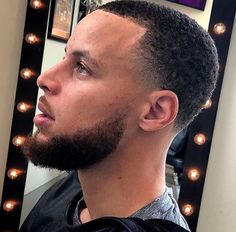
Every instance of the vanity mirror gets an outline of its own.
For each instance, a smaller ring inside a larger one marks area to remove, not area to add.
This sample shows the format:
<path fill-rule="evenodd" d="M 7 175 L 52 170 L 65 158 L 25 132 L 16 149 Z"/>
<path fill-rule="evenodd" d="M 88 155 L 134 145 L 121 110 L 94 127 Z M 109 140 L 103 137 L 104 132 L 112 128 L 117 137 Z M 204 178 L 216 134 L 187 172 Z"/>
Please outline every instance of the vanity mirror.
<path fill-rule="evenodd" d="M 48 14 L 50 7 L 50 1 L 41 1 L 28 1 L 28 5 L 26 19 L 21 59 L 15 104 L 9 148 L 2 199 L 0 218 L 0 228 L 4 230 L 13 231 L 17 231 L 19 226 L 22 206 L 24 196 L 26 175 L 36 182 L 37 171 L 32 171 L 31 167 L 27 170 L 27 164 L 21 154 L 20 147 L 24 140 L 24 136 L 31 132 L 33 127 L 32 120 L 34 114 L 37 97 L 38 89 L 36 85 L 36 78 L 40 74 L 42 65 L 44 70 L 63 57 L 65 44 L 59 42 L 46 39 Z M 168 156 L 168 163 L 177 172 L 181 175 L 181 186 L 179 198 L 179 205 L 189 224 L 192 230 L 195 231 L 198 217 L 210 148 L 221 85 L 223 78 L 227 55 L 231 34 L 234 17 L 234 10 L 229 2 L 225 3 L 220 0 L 215 0 L 212 5 L 211 16 L 209 26 L 209 31 L 215 41 L 219 51 L 221 69 L 220 70 L 218 86 L 212 98 L 206 104 L 203 111 L 188 128 L 187 133 L 186 142 L 177 157 Z M 57 56 L 51 63 L 45 61 L 45 56 L 49 57 L 55 52 L 47 50 L 49 47 L 54 48 L 59 45 L 61 49 Z M 76 0 L 74 16 L 79 16 L 79 1 Z M 50 176 L 48 182 L 56 177 L 61 178 L 59 173 L 45 174 Z M 38 186 L 33 189 L 29 190 L 26 195 L 40 187 Z M 32 2 L 38 2 L 39 5 L 33 5 Z M 73 23 L 76 23 L 75 17 Z"/>

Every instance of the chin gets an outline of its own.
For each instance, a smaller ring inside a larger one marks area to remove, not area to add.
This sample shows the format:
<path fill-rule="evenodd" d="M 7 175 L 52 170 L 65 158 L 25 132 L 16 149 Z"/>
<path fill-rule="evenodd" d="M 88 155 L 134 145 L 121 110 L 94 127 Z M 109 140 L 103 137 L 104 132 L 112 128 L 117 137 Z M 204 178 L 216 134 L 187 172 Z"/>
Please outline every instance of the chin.
<path fill-rule="evenodd" d="M 50 138 L 49 136 L 42 133 L 41 131 L 37 130 L 34 134 L 33 136 L 37 141 L 38 142 L 42 143 L 47 142 L 51 139 Z"/>

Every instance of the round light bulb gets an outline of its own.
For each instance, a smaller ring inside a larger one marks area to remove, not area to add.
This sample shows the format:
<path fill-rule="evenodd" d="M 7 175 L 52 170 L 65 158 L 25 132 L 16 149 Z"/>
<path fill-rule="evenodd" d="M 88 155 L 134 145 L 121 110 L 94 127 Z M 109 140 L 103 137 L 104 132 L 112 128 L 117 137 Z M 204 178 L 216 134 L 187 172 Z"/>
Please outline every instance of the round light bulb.
<path fill-rule="evenodd" d="M 32 8 L 37 10 L 44 7 L 44 4 L 39 0 L 31 0 L 30 3 L 30 5 Z"/>
<path fill-rule="evenodd" d="M 17 105 L 17 110 L 20 112 L 24 113 L 31 109 L 32 108 L 31 105 L 24 102 L 19 102 Z"/>
<path fill-rule="evenodd" d="M 203 109 L 208 109 L 212 106 L 212 102 L 211 99 L 208 99 L 204 105 L 203 104 Z"/>
<path fill-rule="evenodd" d="M 214 26 L 213 30 L 215 34 L 220 35 L 224 33 L 225 33 L 226 29 L 226 27 L 224 23 L 218 22 L 220 23 L 216 23 Z"/>
<path fill-rule="evenodd" d="M 12 141 L 14 145 L 18 147 L 23 145 L 26 139 L 25 137 L 21 136 L 15 136 Z"/>
<path fill-rule="evenodd" d="M 189 173 L 187 174 L 189 179 L 193 181 L 194 181 L 198 180 L 200 176 L 200 172 L 196 169 L 191 169 L 187 172 Z"/>
<path fill-rule="evenodd" d="M 206 141 L 206 136 L 204 134 L 200 133 L 196 134 L 194 138 L 194 142 L 198 145 L 203 145 Z"/>
<path fill-rule="evenodd" d="M 18 169 L 12 168 L 8 170 L 7 175 L 9 178 L 13 180 L 14 179 L 18 178 L 23 172 L 23 171 Z"/>
<path fill-rule="evenodd" d="M 34 75 L 35 77 L 35 74 L 31 69 L 27 68 L 23 68 L 20 73 L 20 76 L 24 79 L 29 79 L 33 77 Z"/>
<path fill-rule="evenodd" d="M 36 44 L 40 42 L 40 38 L 36 35 L 32 33 L 28 33 L 25 37 L 26 42 L 30 44 Z"/>
<path fill-rule="evenodd" d="M 8 212 L 12 211 L 13 210 L 14 210 L 17 205 L 17 202 L 12 200 L 7 200 L 9 201 L 5 201 L 3 205 L 3 209 Z"/>
<path fill-rule="evenodd" d="M 183 205 L 181 211 L 182 209 L 182 213 L 186 216 L 191 216 L 193 213 L 193 209 L 192 205 L 188 204 L 184 204 L 186 205 Z"/>

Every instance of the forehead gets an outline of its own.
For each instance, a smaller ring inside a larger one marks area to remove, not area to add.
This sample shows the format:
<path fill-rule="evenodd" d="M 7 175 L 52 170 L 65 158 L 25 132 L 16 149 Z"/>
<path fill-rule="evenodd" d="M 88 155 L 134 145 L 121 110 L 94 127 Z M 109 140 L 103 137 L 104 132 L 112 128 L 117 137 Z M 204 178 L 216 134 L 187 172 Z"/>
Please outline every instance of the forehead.
<path fill-rule="evenodd" d="M 111 56 L 113 55 L 118 58 L 123 58 L 127 56 L 135 45 L 137 45 L 137 41 L 145 34 L 146 29 L 139 25 L 126 18 L 121 17 L 111 13 L 100 10 L 96 10 L 84 18 L 77 26 L 69 41 L 68 40 L 67 48 L 72 50 L 81 49 L 87 50 L 95 56 L 99 56 L 104 55 Z"/>

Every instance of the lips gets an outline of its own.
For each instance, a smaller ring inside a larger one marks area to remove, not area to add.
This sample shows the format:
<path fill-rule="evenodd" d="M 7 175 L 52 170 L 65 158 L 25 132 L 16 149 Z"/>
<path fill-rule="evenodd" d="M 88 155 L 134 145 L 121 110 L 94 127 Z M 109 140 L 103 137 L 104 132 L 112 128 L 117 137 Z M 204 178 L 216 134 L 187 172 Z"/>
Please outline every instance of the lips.
<path fill-rule="evenodd" d="M 43 101 L 39 101 L 38 105 L 38 109 L 42 112 L 44 116 L 50 118 L 50 119 L 55 120 L 53 115 L 52 114 L 49 110 L 50 109 L 45 108 L 47 107 L 41 102 Z"/>
<path fill-rule="evenodd" d="M 43 96 L 41 97 L 40 98 L 38 104 L 38 108 L 42 113 L 36 115 L 33 120 L 36 126 L 41 128 L 44 127 L 51 125 L 55 120 L 55 118 L 47 101 L 45 97 Z"/>

